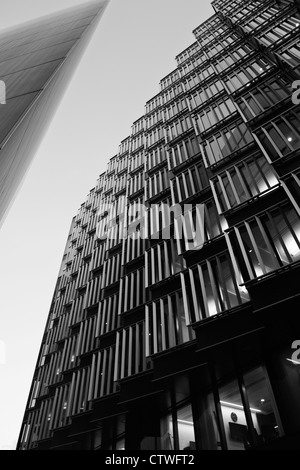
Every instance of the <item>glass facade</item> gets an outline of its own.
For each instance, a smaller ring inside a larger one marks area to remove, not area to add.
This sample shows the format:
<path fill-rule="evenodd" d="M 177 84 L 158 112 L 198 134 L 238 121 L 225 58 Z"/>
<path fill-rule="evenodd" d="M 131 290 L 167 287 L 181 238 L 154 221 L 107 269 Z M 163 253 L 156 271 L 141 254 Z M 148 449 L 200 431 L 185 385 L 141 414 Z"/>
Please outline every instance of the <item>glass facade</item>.
<path fill-rule="evenodd" d="M 73 219 L 54 295 L 18 444 L 19 449 L 162 450 L 167 451 L 277 449 L 299 448 L 300 422 L 298 336 L 300 332 L 299 311 L 300 232 L 299 105 L 292 101 L 293 82 L 299 80 L 299 5 L 291 1 L 215 0 L 212 4 L 215 14 L 193 31 L 196 41 L 176 57 L 178 67 L 161 80 L 161 91 L 146 103 L 144 116 L 133 123 L 131 135 L 121 142 L 118 155 L 114 156 Z"/>
<path fill-rule="evenodd" d="M 7 32 L 0 34 L 0 80 L 6 85 L 6 103 L 0 106 L 0 165 L 1 181 L 0 220 L 4 217 L 33 156 L 37 141 L 42 138 L 43 132 L 54 112 L 62 92 L 66 86 L 94 28 L 96 18 L 102 15 L 107 4 L 106 0 L 97 5 L 93 2 L 46 17 L 12 29 Z M 48 110 L 42 114 L 43 106 Z M 23 142 L 30 140 L 30 146 Z"/>

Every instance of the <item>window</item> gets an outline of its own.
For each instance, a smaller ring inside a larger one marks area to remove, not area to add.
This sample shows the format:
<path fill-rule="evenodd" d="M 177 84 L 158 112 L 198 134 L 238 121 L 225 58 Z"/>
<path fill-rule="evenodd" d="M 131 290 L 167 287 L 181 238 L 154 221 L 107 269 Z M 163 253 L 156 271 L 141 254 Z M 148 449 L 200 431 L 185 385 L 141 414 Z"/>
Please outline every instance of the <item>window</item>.
<path fill-rule="evenodd" d="M 193 123 L 189 115 L 185 116 L 183 116 L 179 118 L 175 121 L 173 121 L 169 124 L 167 124 L 167 134 L 168 140 L 169 142 L 183 134 L 191 130 L 193 130 Z"/>
<path fill-rule="evenodd" d="M 213 180 L 213 185 L 219 205 L 220 212 L 223 212 L 239 205 L 253 197 L 263 193 L 278 184 L 278 180 L 273 172 L 271 167 L 263 155 L 256 155 L 236 165 L 225 172 L 220 174 L 217 178 Z"/>
<path fill-rule="evenodd" d="M 224 129 L 206 141 L 206 145 L 204 147 L 207 157 L 207 164 L 212 165 L 227 157 L 253 142 L 253 137 L 247 127 L 244 123 L 237 123 Z"/>
<path fill-rule="evenodd" d="M 146 356 L 150 356 L 184 343 L 190 341 L 195 338 L 194 332 L 186 323 L 185 313 L 183 301 L 183 296 L 181 291 L 178 291 L 165 297 L 146 306 Z"/>
<path fill-rule="evenodd" d="M 246 93 L 238 100 L 238 104 L 242 112 L 247 120 L 252 119 L 257 116 L 269 109 L 273 106 L 278 104 L 278 102 L 290 97 L 291 93 L 290 89 L 290 85 L 282 78 L 277 77 L 268 82 L 257 87 L 250 92 Z"/>
<path fill-rule="evenodd" d="M 270 210 L 252 218 L 235 228 L 235 236 L 241 251 L 244 271 L 248 278 L 251 279 L 267 274 L 272 271 L 300 259 L 300 220 L 298 215 L 290 203 L 287 203 L 275 209 Z"/>
<path fill-rule="evenodd" d="M 170 171 L 180 165 L 199 154 L 200 156 L 200 147 L 196 136 L 192 136 L 174 145 L 170 148 L 168 152 L 168 157 L 169 169 Z"/>
<path fill-rule="evenodd" d="M 107 297 L 99 303 L 97 315 L 96 333 L 95 334 L 96 337 L 101 336 L 113 330 L 117 327 L 117 320 L 119 301 L 119 294 L 115 294 L 112 296 Z"/>
<path fill-rule="evenodd" d="M 281 158 L 296 150 L 300 147 L 300 134 L 299 130 L 300 118 L 300 110 L 295 110 L 273 120 L 271 123 L 270 123 L 262 128 L 263 133 L 259 133 L 258 136 L 263 148 L 267 153 L 271 160 L 276 160 L 281 157 Z"/>
<path fill-rule="evenodd" d="M 208 108 L 203 110 L 202 112 L 197 115 L 198 117 L 197 121 L 199 126 L 200 132 L 201 133 L 205 132 L 228 117 L 237 112 L 236 108 L 234 104 L 230 98 L 221 101 L 217 103 L 212 105 Z"/>
<path fill-rule="evenodd" d="M 190 167 L 185 171 L 181 173 L 173 179 L 171 181 L 171 188 L 173 204 L 180 203 L 193 196 L 204 189 L 209 185 L 208 177 L 202 161 L 200 164 L 194 165 Z"/>
<path fill-rule="evenodd" d="M 159 146 L 154 149 L 149 151 L 147 155 L 146 164 L 148 170 L 150 170 L 155 167 L 159 165 L 166 160 L 166 154 L 165 147 L 163 146 Z"/>
<path fill-rule="evenodd" d="M 222 228 L 221 221 L 217 212 L 217 209 L 213 199 L 212 199 L 204 203 L 188 210 L 185 208 L 185 214 L 175 220 L 175 232 L 177 235 L 179 255 L 190 250 L 198 250 L 202 248 L 205 243 L 220 235 L 223 231 Z"/>
<path fill-rule="evenodd" d="M 166 168 L 163 168 L 163 169 L 157 172 L 153 175 L 147 180 L 146 193 L 148 199 L 149 199 L 158 195 L 165 190 L 168 189 L 170 185 L 170 181 L 168 176 L 168 172 Z"/>
<path fill-rule="evenodd" d="M 193 110 L 194 109 L 205 104 L 206 101 L 217 95 L 223 91 L 224 87 L 221 81 L 220 80 L 216 80 L 215 82 L 194 92 L 191 96 L 190 100 L 190 104 Z"/>
<path fill-rule="evenodd" d="M 113 380 L 113 371 L 115 356 L 115 347 L 109 347 L 109 348 L 101 350 L 94 354 L 92 360 L 92 366 L 93 370 L 98 372 L 90 375 L 90 379 L 88 385 L 88 400 L 92 400 L 106 396 L 115 392 L 116 390 L 116 385 Z"/>
<path fill-rule="evenodd" d="M 256 60 L 244 65 L 239 71 L 235 71 L 234 73 L 230 74 L 228 78 L 224 76 L 224 81 L 228 88 L 231 93 L 233 93 L 243 87 L 249 84 L 252 80 L 261 75 L 269 69 L 270 65 L 262 59 L 256 59 Z"/>
<path fill-rule="evenodd" d="M 145 349 L 145 342 L 144 338 L 146 337 L 144 321 L 135 324 L 118 332 L 117 331 L 116 348 L 116 352 L 114 370 L 114 381 L 121 380 L 125 378 L 139 373 L 145 371 L 147 367 Z"/>
<path fill-rule="evenodd" d="M 238 279 L 241 280 L 241 275 L 235 271 L 228 251 L 224 253 L 207 260 L 206 262 L 189 269 L 188 272 L 181 274 L 182 287 L 184 295 L 185 306 L 189 319 L 189 324 L 197 322 L 238 306 L 249 301 L 249 296 L 246 290 L 238 284 Z"/>
<path fill-rule="evenodd" d="M 119 306 L 119 314 L 126 312 L 137 307 L 141 305 L 145 302 L 145 269 L 141 268 L 127 275 L 123 278 L 121 280 L 120 290 L 121 294 L 121 300 Z"/>
<path fill-rule="evenodd" d="M 179 256 L 176 241 L 172 238 L 164 242 L 153 247 L 148 251 L 146 251 L 145 258 L 146 280 L 145 288 L 157 283 L 182 271 L 185 266 L 184 260 Z"/>

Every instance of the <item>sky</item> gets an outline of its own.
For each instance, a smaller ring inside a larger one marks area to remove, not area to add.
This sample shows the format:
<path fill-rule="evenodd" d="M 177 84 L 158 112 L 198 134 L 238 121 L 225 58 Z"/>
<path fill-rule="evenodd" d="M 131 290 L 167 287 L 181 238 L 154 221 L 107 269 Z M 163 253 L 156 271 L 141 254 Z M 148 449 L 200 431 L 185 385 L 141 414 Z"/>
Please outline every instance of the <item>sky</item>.
<path fill-rule="evenodd" d="M 29 170 L 15 201 L 0 231 L 0 450 L 15 449 L 29 392 L 31 382 L 71 221 L 90 189 L 94 187 L 99 174 L 105 171 L 108 160 L 117 154 L 119 143 L 130 134 L 132 123 L 143 115 L 145 103 L 159 92 L 159 81 L 176 67 L 175 56 L 195 41 L 192 30 L 214 13 L 209 0 L 111 0 L 77 70 Z M 80 0 L 1 0 L 0 30 L 69 7 L 85 3 Z"/>

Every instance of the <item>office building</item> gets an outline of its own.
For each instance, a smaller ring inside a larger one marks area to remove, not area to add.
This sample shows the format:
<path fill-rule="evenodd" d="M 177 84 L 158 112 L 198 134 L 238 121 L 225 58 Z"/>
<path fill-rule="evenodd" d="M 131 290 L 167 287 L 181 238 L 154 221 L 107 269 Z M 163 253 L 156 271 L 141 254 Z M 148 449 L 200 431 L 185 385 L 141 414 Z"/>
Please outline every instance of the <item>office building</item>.
<path fill-rule="evenodd" d="M 36 150 L 82 55 L 107 5 L 107 1 L 94 1 L 38 19 L 0 33 L 0 215 L 0 224 L 2 224 L 5 216 L 29 167 Z"/>
<path fill-rule="evenodd" d="M 111 159 L 72 222 L 32 384 L 18 445 L 18 449 L 163 450 L 242 450 L 300 448 L 300 401 L 299 397 L 300 337 L 300 163 L 300 112 L 296 83 L 300 78 L 300 2 L 267 0 L 262 1 L 216 0 L 212 4 L 216 13 L 194 30 L 195 42 L 177 56 L 177 67 L 162 80 L 160 92 L 147 102 L 144 115 L 133 123 L 131 135 L 121 142 L 118 154 Z"/>

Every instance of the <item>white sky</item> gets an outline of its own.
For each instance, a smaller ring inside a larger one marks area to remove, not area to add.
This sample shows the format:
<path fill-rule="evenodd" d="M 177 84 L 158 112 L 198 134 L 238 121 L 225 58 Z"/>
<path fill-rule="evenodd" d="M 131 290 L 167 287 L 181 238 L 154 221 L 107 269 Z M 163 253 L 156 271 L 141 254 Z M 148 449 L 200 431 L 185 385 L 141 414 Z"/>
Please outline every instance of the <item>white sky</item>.
<path fill-rule="evenodd" d="M 107 161 L 117 153 L 119 142 L 129 135 L 133 121 L 144 115 L 144 103 L 159 92 L 159 80 L 176 68 L 175 56 L 195 41 L 191 31 L 214 13 L 209 0 L 111 0 L 104 15 L 28 173 L 24 183 L 0 231 L 0 349 L 4 342 L 6 350 L 6 363 L 0 365 L 0 449 L 14 449 L 16 445 L 30 386 L 71 220 L 95 183 L 99 174 L 105 170 Z M 0 29 L 8 27 L 65 8 L 85 2 L 81 0 L 1 0 Z"/>

